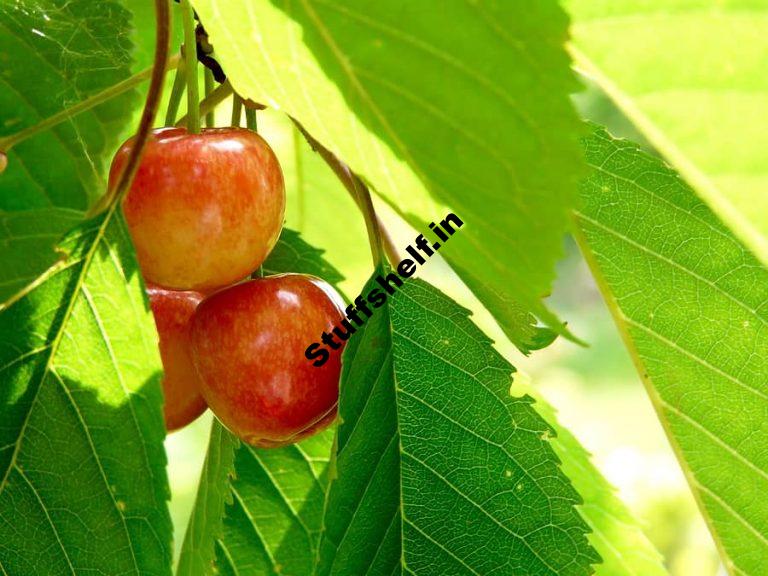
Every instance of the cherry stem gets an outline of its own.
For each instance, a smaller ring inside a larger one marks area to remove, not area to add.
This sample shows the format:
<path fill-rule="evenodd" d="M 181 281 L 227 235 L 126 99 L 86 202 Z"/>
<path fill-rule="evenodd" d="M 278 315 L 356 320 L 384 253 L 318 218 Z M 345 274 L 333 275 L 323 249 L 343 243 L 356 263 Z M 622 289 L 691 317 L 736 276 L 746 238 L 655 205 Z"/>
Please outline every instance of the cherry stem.
<path fill-rule="evenodd" d="M 166 113 L 164 126 L 173 126 L 175 122 L 182 96 L 186 88 L 185 77 L 185 64 L 183 59 L 177 57 L 179 64 L 176 69 L 174 79 Z"/>
<path fill-rule="evenodd" d="M 396 265 L 400 259 L 392 239 L 376 214 L 368 187 L 353 171 L 334 154 L 313 137 L 297 120 L 290 118 L 315 152 L 319 153 L 347 189 L 363 214 L 365 219 L 374 265 L 378 266 L 383 264 L 385 254 L 391 264 Z"/>
<path fill-rule="evenodd" d="M 204 70 L 204 93 L 206 98 L 210 96 L 214 88 L 214 80 L 213 73 L 207 66 Z M 205 116 L 205 121 L 206 127 L 213 127 L 215 124 L 215 115 L 212 108 Z"/>
<path fill-rule="evenodd" d="M 252 131 L 257 132 L 257 122 L 256 109 L 250 108 L 246 106 L 245 108 L 246 124 L 247 128 Z"/>
<path fill-rule="evenodd" d="M 169 60 L 168 56 L 170 43 L 170 18 L 169 3 L 165 0 L 155 0 L 156 22 L 156 44 L 150 82 L 139 126 L 124 168 L 119 176 L 115 187 L 101 198 L 89 211 L 89 215 L 95 215 L 103 209 L 112 209 L 119 204 L 123 197 L 127 193 L 139 164 L 142 153 L 150 136 L 162 95 L 165 74 Z"/>
<path fill-rule="evenodd" d="M 0 138 L 0 154 L 7 153 L 12 147 L 29 138 L 47 130 L 79 114 L 87 111 L 132 89 L 146 80 L 152 75 L 154 68 L 150 67 L 125 79 L 94 95 L 31 126 L 13 134 Z M 175 57 L 167 60 L 167 71 L 178 66 L 179 58 Z"/>
<path fill-rule="evenodd" d="M 184 50 L 187 92 L 187 110 L 186 123 L 187 131 L 191 134 L 200 133 L 200 114 L 198 108 L 200 98 L 199 93 L 197 63 L 197 49 L 193 8 L 188 0 L 181 0 L 181 6 L 184 37 Z"/>
<path fill-rule="evenodd" d="M 194 105 L 194 110 L 197 111 L 198 116 L 207 114 L 233 93 L 231 86 L 228 81 L 227 81 L 215 88 L 211 94 L 199 103 L 199 107 Z M 189 115 L 185 115 L 176 122 L 175 126 L 179 127 L 187 124 Z"/>
<path fill-rule="evenodd" d="M 241 120 L 243 103 L 242 98 L 236 94 L 234 94 L 233 99 L 232 113 L 231 120 L 231 126 L 235 127 L 239 127 Z"/>

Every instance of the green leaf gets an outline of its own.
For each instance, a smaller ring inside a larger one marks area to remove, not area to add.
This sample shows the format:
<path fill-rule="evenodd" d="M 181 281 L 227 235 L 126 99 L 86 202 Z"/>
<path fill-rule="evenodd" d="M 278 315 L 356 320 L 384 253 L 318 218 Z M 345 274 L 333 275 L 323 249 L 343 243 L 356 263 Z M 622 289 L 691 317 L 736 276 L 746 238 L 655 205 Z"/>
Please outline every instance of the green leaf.
<path fill-rule="evenodd" d="M 177 570 L 177 576 L 200 576 L 210 572 L 215 561 L 214 540 L 221 534 L 225 506 L 231 499 L 230 479 L 234 472 L 234 456 L 239 443 L 238 439 L 221 426 L 218 420 L 214 420 L 197 496 L 185 535 Z"/>
<path fill-rule="evenodd" d="M 117 206 L 74 229 L 59 246 L 68 256 L 0 312 L 0 571 L 4 574 L 133 574 L 139 576 L 169 574 L 171 559 L 171 524 L 166 502 L 169 497 L 163 443 L 165 432 L 161 408 L 160 365 L 155 330 L 124 223 Z"/>
<path fill-rule="evenodd" d="M 768 451 L 768 379 L 768 270 L 758 262 L 671 168 L 627 142 L 614 140 L 601 130 L 586 140 L 587 159 L 595 170 L 582 186 L 583 208 L 577 215 L 579 241 L 629 347 L 656 408 L 724 556 L 725 565 L 733 574 L 763 574 L 768 563 Z"/>
<path fill-rule="evenodd" d="M 130 73 L 130 13 L 115 1 L 67 0 L 40 0 L 35 2 L 4 2 L 0 4 L 0 87 L 0 137 L 20 131 L 128 77 Z M 104 176 L 106 165 L 137 102 L 134 93 L 129 92 L 16 145 L 8 154 L 8 167 L 0 177 L 0 210 L 19 210 L 54 206 L 82 210 L 105 189 Z"/>
<path fill-rule="evenodd" d="M 328 430 L 298 444 L 279 449 L 261 450 L 244 445 L 237 451 L 235 465 L 236 479 L 232 481 L 233 503 L 227 508 L 223 532 L 216 544 L 217 567 L 220 574 L 230 576 L 277 574 L 288 576 L 307 576 L 312 574 L 317 542 L 322 526 L 322 513 L 327 483 L 327 469 L 334 430 Z"/>
<path fill-rule="evenodd" d="M 764 264 L 768 266 L 768 195 L 764 193 L 768 182 L 768 133 L 762 128 L 768 124 L 768 79 L 763 68 L 768 54 L 768 37 L 764 33 L 768 20 L 768 6 L 765 2 L 700 0 L 629 0 L 621 2 L 610 0 L 568 0 L 566 4 L 574 18 L 573 32 L 577 65 L 601 86 L 652 143 L 679 171 L 705 201 Z"/>
<path fill-rule="evenodd" d="M 0 261 L 3 265 L 0 269 L 0 305 L 30 283 L 41 274 L 59 258 L 54 249 L 57 242 L 67 230 L 72 228 L 83 219 L 83 213 L 78 211 L 56 208 L 15 212 L 0 212 Z"/>
<path fill-rule="evenodd" d="M 328 431 L 295 445 L 277 449 L 261 450 L 242 444 L 236 449 L 239 440 L 215 421 L 192 516 L 188 525 L 178 570 L 178 576 L 210 574 L 215 570 L 226 575 L 270 574 L 280 569 L 282 574 L 311 575 L 322 513 L 333 432 Z M 333 284 L 343 280 L 342 275 L 322 258 L 322 251 L 306 243 L 297 232 L 284 228 L 277 244 L 263 266 L 264 275 L 295 272 L 315 275 Z"/>
<path fill-rule="evenodd" d="M 349 340 L 344 356 L 334 477 L 327 498 L 318 574 L 452 574 L 567 575 L 590 574 L 599 558 L 586 540 L 587 526 L 575 510 L 581 499 L 562 472 L 548 439 L 554 431 L 536 412 L 529 397 L 515 398 L 509 392 L 513 368 L 494 350 L 489 339 L 469 320 L 467 311 L 422 280 L 411 279 Z M 378 285 L 372 281 L 363 293 Z"/>
<path fill-rule="evenodd" d="M 592 531 L 588 538 L 602 558 L 602 563 L 596 567 L 596 576 L 666 576 L 669 572 L 664 568 L 662 556 L 644 534 L 639 521 L 634 517 L 617 495 L 615 489 L 604 477 L 592 462 L 590 455 L 579 442 L 576 437 L 558 423 L 555 409 L 540 396 L 534 387 L 523 378 L 516 377 L 512 390 L 530 395 L 536 400 L 537 411 L 555 428 L 556 434 L 550 441 L 555 452 L 562 462 L 561 469 L 585 501 L 578 509 Z"/>
<path fill-rule="evenodd" d="M 548 293 L 576 192 L 575 180 L 583 162 L 577 139 L 580 127 L 567 95 L 577 87 L 562 45 L 567 36 L 567 19 L 553 0 L 530 3 L 451 0 L 436 10 L 427 3 L 406 0 L 333 2 L 323 0 L 275 1 L 196 0 L 194 4 L 234 88 L 239 94 L 282 110 L 299 120 L 307 130 L 369 183 L 376 192 L 416 228 L 428 232 L 427 223 L 441 220 L 450 208 L 468 224 L 443 254 L 498 320 L 512 340 L 524 347 L 533 334 L 531 311 L 555 327 L 559 323 L 539 300 Z"/>
<path fill-rule="evenodd" d="M 268 275 L 278 274 L 286 272 L 298 272 L 316 276 L 333 285 L 343 280 L 343 276 L 326 261 L 322 257 L 323 251 L 318 249 L 303 241 L 298 232 L 286 228 L 282 231 L 279 241 L 263 265 L 263 274 Z"/>

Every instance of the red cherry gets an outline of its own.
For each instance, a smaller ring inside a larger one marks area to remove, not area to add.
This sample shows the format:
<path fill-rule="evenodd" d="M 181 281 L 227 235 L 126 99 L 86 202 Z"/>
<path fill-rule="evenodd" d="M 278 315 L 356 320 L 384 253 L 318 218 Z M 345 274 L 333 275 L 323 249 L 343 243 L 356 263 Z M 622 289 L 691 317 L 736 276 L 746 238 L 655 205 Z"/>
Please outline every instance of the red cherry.
<path fill-rule="evenodd" d="M 297 274 L 284 274 L 244 282 L 222 290 L 205 299 L 196 312 L 192 322 L 192 350 L 204 397 L 214 413 L 228 429 L 250 444 L 262 447 L 272 447 L 292 443 L 325 427 L 333 421 L 337 409 L 341 347 L 332 353 L 321 367 L 314 366 L 304 354 L 308 346 L 320 338 L 323 332 L 331 333 L 344 317 L 342 301 L 328 284 L 315 277 Z"/>
<path fill-rule="evenodd" d="M 201 293 L 189 291 L 173 291 L 150 285 L 147 290 L 159 337 L 159 346 L 161 358 L 164 369 L 163 386 L 165 400 L 164 407 L 165 424 L 168 431 L 176 430 L 185 426 L 194 420 L 204 412 L 207 406 L 201 394 L 198 379 L 192 362 L 190 343 L 190 327 L 194 311 L 203 298 Z"/>
<path fill-rule="evenodd" d="M 278 160 L 268 144 L 257 133 L 241 128 L 206 128 L 199 134 L 190 134 L 181 127 L 155 130 L 146 147 L 135 178 L 123 204 L 123 208 L 144 277 L 147 281 L 167 288 L 204 291 L 228 285 L 245 277 L 260 266 L 277 241 L 282 226 L 285 204 L 284 180 Z M 130 138 L 115 155 L 110 172 L 110 186 L 114 186 L 134 141 Z"/>

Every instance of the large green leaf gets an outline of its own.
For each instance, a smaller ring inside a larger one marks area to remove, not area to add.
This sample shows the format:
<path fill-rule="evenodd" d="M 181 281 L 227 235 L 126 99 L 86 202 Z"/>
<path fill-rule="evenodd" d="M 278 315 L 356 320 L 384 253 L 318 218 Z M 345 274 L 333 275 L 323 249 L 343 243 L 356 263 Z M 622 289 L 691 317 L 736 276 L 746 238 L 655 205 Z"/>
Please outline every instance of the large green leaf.
<path fill-rule="evenodd" d="M 322 0 L 276 1 L 195 0 L 195 6 L 237 93 L 280 109 L 298 119 L 319 141 L 342 159 L 416 228 L 429 232 L 426 224 L 443 218 L 448 207 L 466 221 L 466 227 L 443 254 L 496 317 L 510 338 L 524 349 L 533 332 L 531 310 L 551 324 L 557 323 L 539 301 L 549 290 L 569 211 L 575 200 L 575 182 L 582 160 L 576 137 L 580 128 L 567 96 L 576 87 L 562 44 L 567 36 L 567 20 L 553 0 L 532 3 L 451 1 L 441 3 L 439 10 L 424 0 L 329 2 Z"/>
<path fill-rule="evenodd" d="M 566 4 L 574 19 L 573 31 L 577 64 L 603 88 L 652 143 L 694 187 L 699 194 L 763 262 L 768 265 L 768 135 L 764 128 L 768 123 L 768 76 L 764 71 L 768 53 L 768 4 L 761 0 L 568 0 Z"/>
<path fill-rule="evenodd" d="M 28 127 L 126 78 L 130 73 L 130 13 L 114 0 L 94 2 L 90 0 L 39 0 L 0 3 L 0 138 Z M 105 164 L 116 147 L 126 121 L 130 119 L 137 100 L 134 94 L 129 92 L 68 120 L 52 129 L 20 143 L 10 151 L 7 170 L 0 177 L 0 209 L 15 210 L 50 206 L 83 209 L 104 189 Z"/>
<path fill-rule="evenodd" d="M 215 421 L 194 509 L 188 526 L 177 572 L 179 576 L 210 574 L 216 569 L 218 573 L 239 576 L 275 573 L 303 575 L 311 574 L 322 514 L 326 482 L 326 468 L 330 455 L 333 432 L 329 431 L 292 446 L 262 451 L 243 444 L 235 450 L 238 440 Z M 309 245 L 294 231 L 284 228 L 280 239 L 263 266 L 263 273 L 267 275 L 288 272 L 310 273 L 336 285 L 343 277 L 322 256 L 322 251 Z"/>
<path fill-rule="evenodd" d="M 590 455 L 572 433 L 558 423 L 555 409 L 543 399 L 533 386 L 522 377 L 516 377 L 513 386 L 514 391 L 535 397 L 537 410 L 555 429 L 556 433 L 550 440 L 555 452 L 562 462 L 562 470 L 585 501 L 578 509 L 592 531 L 588 538 L 602 558 L 602 563 L 596 567 L 596 576 L 664 576 L 668 574 L 660 554 L 644 534 L 639 522 L 631 513 L 617 495 L 615 489 L 602 475 L 592 462 Z"/>
<path fill-rule="evenodd" d="M 673 170 L 628 142 L 612 140 L 605 132 L 597 132 L 586 141 L 587 158 L 595 170 L 582 186 L 583 208 L 577 215 L 579 240 L 616 320 L 634 356 L 637 366 L 732 574 L 761 575 L 768 564 L 768 450 L 768 270 L 759 263 Z"/>
<path fill-rule="evenodd" d="M 83 219 L 83 213 L 75 210 L 50 208 L 46 209 L 12 212 L 0 212 L 0 271 L 0 305 L 30 283 L 41 274 L 60 257 L 54 250 L 55 246 L 64 234 Z"/>
<path fill-rule="evenodd" d="M 327 497 L 318 574 L 452 574 L 565 575 L 590 574 L 599 558 L 586 541 L 587 527 L 575 510 L 581 499 L 562 472 L 548 439 L 554 431 L 536 412 L 529 397 L 511 397 L 509 390 L 513 368 L 492 348 L 491 343 L 468 318 L 467 312 L 424 281 L 411 279 L 349 340 L 344 356 L 334 476 Z M 379 285 L 372 281 L 365 290 Z"/>
<path fill-rule="evenodd" d="M 154 325 L 148 308 L 125 225 L 116 206 L 74 229 L 59 246 L 68 256 L 29 289 L 0 312 L 0 569 L 6 575 L 101 573 L 105 574 L 164 575 L 171 571 L 171 525 L 166 502 L 169 495 L 163 446 L 165 432 L 161 408 L 160 365 Z"/>

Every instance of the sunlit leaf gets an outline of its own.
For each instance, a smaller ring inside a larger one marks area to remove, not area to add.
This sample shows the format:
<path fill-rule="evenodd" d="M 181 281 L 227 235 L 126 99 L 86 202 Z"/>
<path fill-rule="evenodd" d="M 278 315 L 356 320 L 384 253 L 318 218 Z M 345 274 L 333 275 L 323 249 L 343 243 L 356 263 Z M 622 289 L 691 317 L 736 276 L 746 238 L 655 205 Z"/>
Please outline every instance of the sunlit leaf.
<path fill-rule="evenodd" d="M 586 141 L 587 158 L 595 171 L 582 185 L 583 209 L 576 215 L 581 245 L 636 362 L 647 389 L 725 557 L 726 565 L 732 573 L 762 575 L 768 562 L 768 451 L 768 329 L 768 270 L 759 263 L 671 168 L 627 142 L 614 140 L 600 130 Z"/>
<path fill-rule="evenodd" d="M 221 534 L 225 505 L 231 502 L 231 493 L 230 480 L 234 473 L 234 456 L 239 443 L 236 437 L 223 428 L 218 421 L 214 421 L 195 504 L 187 528 L 177 570 L 177 576 L 200 576 L 211 572 L 215 559 L 214 540 Z"/>
<path fill-rule="evenodd" d="M 678 170 L 718 215 L 764 264 L 768 265 L 768 134 L 764 128 L 768 123 L 768 78 L 764 69 L 768 53 L 768 6 L 765 2 L 701 0 L 568 0 L 565 4 L 574 18 L 573 32 L 578 65 L 603 88 L 651 142 Z"/>
<path fill-rule="evenodd" d="M 578 509 L 590 528 L 589 540 L 602 558 L 602 563 L 596 566 L 595 576 L 664 576 L 668 574 L 664 566 L 662 556 L 644 534 L 640 524 L 617 495 L 616 490 L 602 475 L 592 461 L 590 455 L 571 432 L 558 423 L 555 409 L 543 399 L 534 387 L 524 379 L 516 377 L 512 391 L 528 394 L 535 398 L 537 411 L 552 425 L 557 434 L 549 440 L 562 463 L 562 470 L 585 501 Z"/>
<path fill-rule="evenodd" d="M 322 513 L 327 481 L 327 468 L 334 431 L 329 430 L 298 444 L 275 450 L 261 450 L 246 446 L 237 451 L 235 465 L 236 479 L 232 481 L 233 504 L 227 508 L 223 531 L 216 543 L 217 567 L 221 575 L 236 576 L 276 574 L 302 576 L 312 574 L 316 553 L 317 543 L 322 526 Z"/>
<path fill-rule="evenodd" d="M 427 223 L 442 219 L 449 208 L 467 222 L 466 231 L 442 253 L 493 314 L 513 341 L 526 351 L 533 335 L 531 311 L 553 325 L 558 323 L 539 301 L 548 292 L 575 194 L 575 183 L 582 161 L 577 141 L 579 125 L 567 96 L 576 87 L 563 46 L 568 21 L 553 0 L 533 3 L 453 1 L 442 3 L 439 10 L 426 3 L 399 0 L 382 3 L 368 0 L 341 3 L 313 0 L 244 2 L 233 0 L 198 0 L 194 3 L 236 92 L 297 117 L 309 132 L 365 179 L 377 193 L 419 230 L 428 231 Z"/>

